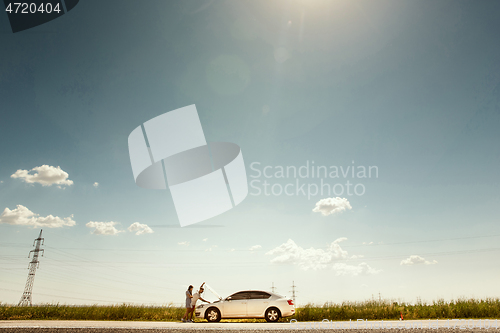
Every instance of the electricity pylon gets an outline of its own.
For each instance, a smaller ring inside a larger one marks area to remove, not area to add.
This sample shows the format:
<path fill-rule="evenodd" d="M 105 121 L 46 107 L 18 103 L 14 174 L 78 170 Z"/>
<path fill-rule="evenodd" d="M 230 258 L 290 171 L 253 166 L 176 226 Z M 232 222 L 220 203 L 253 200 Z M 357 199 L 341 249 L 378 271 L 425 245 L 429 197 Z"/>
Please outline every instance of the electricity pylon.
<path fill-rule="evenodd" d="M 28 257 L 29 257 L 33 251 L 33 257 L 29 265 L 29 272 L 27 280 L 24 291 L 18 306 L 32 306 L 32 291 L 36 270 L 39 265 L 38 256 L 41 251 L 43 257 L 44 250 L 39 247 L 44 244 L 44 240 L 42 237 L 42 230 L 41 230 L 38 238 L 34 242 L 35 249 L 31 250 Z"/>
<path fill-rule="evenodd" d="M 294 288 L 298 287 L 294 284 L 294 280 L 292 283 L 291 289 L 292 287 L 292 298 L 295 305 L 296 305 L 296 289 Z"/>

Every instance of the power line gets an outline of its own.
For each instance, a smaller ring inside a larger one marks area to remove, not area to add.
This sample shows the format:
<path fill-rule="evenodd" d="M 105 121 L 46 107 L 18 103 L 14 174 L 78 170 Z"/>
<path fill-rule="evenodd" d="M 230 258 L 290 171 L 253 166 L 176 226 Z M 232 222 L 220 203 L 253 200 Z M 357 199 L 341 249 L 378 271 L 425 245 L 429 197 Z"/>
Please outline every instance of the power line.
<path fill-rule="evenodd" d="M 372 244 L 368 246 L 396 245 L 420 243 L 437 242 L 445 241 L 462 240 L 468 239 L 485 238 L 496 237 L 500 236 L 500 234 L 496 234 L 494 235 L 490 235 L 474 236 L 464 237 L 448 238 L 436 239 L 428 240 L 406 241 L 402 242 L 382 243 Z M 343 248 L 361 247 L 365 247 L 369 245 L 344 245 Z"/>
<path fill-rule="evenodd" d="M 73 299 L 89 301 L 105 302 L 112 303 L 116 303 L 117 301 L 104 300 L 100 299 L 93 299 L 85 298 L 71 297 L 58 295 L 46 294 L 41 293 L 37 293 L 37 295 L 48 296 L 58 297 L 62 298 Z M 2 288 L 0 288 L 0 290 L 11 291 L 15 291 L 17 290 Z"/>
<path fill-rule="evenodd" d="M 292 287 L 291 285 L 292 291 L 291 290 L 292 294 L 292 298 L 295 305 L 296 305 L 296 287 L 297 287 L 294 283 L 294 281 L 292 281 Z"/>
<path fill-rule="evenodd" d="M 51 266 L 56 265 L 56 268 L 61 268 L 80 276 L 83 271 L 91 270 L 98 271 L 102 275 L 102 268 L 107 269 L 114 273 L 122 272 L 133 275 L 145 277 L 153 279 L 154 276 L 126 270 L 122 270 L 116 269 L 117 265 L 121 263 L 125 264 L 131 269 L 138 269 L 136 263 L 146 265 L 151 263 L 139 262 L 113 262 L 90 260 L 81 256 L 63 251 L 48 246 L 45 248 L 52 249 L 51 253 L 55 252 L 57 259 L 61 255 L 71 259 L 61 260 L 53 259 L 49 257 L 47 260 L 53 260 L 64 264 L 64 266 L 53 262 Z M 468 250 L 426 253 L 420 255 L 424 255 L 442 256 L 468 254 L 481 252 L 498 251 L 500 248 L 485 248 L 487 249 Z M 125 291 L 127 286 L 118 287 L 117 284 L 123 283 L 130 285 L 140 285 L 135 282 L 123 280 L 122 276 L 114 278 L 108 274 L 104 276 L 101 275 L 100 278 L 109 281 L 114 284 L 111 288 L 119 288 Z M 405 257 L 408 255 L 392 255 L 390 256 L 367 257 L 355 259 L 347 259 L 344 261 L 369 260 L 392 260 Z M 269 261 L 261 261 L 242 264 L 245 266 L 264 265 L 268 265 Z M 172 263 L 170 264 L 166 263 L 159 265 L 165 267 L 169 266 L 198 265 L 198 263 L 188 263 L 190 264 Z M 164 289 L 177 290 L 177 288 L 170 288 L 163 286 L 147 284 L 150 288 L 154 286 L 155 290 Z M 7 261 L 7 264 L 12 264 L 8 261 L 15 261 L 15 259 L 9 258 L 15 255 L 2 255 L 0 259 Z M 451 240 L 486 237 L 494 237 L 499 235 L 491 235 L 489 236 L 468 237 L 449 239 Z M 43 271 L 42 275 L 56 275 L 56 273 Z M 93 265 L 95 267 L 81 267 L 81 263 Z M 294 302 L 296 297 L 296 292 L 294 282 L 293 283 L 293 289 Z M 217 265 L 220 263 L 212 262 L 205 262 L 202 264 Z M 102 288 L 110 288 L 109 286 L 93 284 Z M 401 244 L 399 243 L 387 243 L 381 245 Z M 72 282 L 75 277 L 71 276 L 67 273 Z M 44 258 L 44 265 L 49 264 Z M 38 280 L 43 277 L 39 275 Z M 75 269 L 71 264 L 75 264 Z M 430 241 L 437 241 L 439 240 L 428 240 Z M 120 250 L 118 249 L 109 249 L 112 250 Z M 419 241 L 422 242 L 429 242 L 427 241 Z M 272 288 L 274 288 L 274 281 Z"/>
<path fill-rule="evenodd" d="M 136 272 L 132 273 L 128 271 L 116 269 L 116 266 L 110 265 L 106 262 L 102 262 L 98 261 L 90 260 L 81 256 L 76 255 L 68 253 L 54 249 L 56 251 L 65 256 L 69 258 L 74 257 L 82 261 L 90 263 L 96 265 L 96 264 L 103 268 L 108 269 L 112 267 L 114 271 L 121 272 L 125 273 L 129 275 L 135 275 L 140 277 L 144 277 L 151 278 L 151 275 L 142 274 Z M 163 286 L 165 285 L 160 286 L 156 285 L 156 286 L 151 283 L 147 285 L 163 289 L 177 290 L 177 288 L 170 288 Z M 119 282 L 128 283 L 121 276 Z M 50 259 L 52 260 L 64 263 L 65 261 L 54 259 Z M 65 268 L 69 270 L 67 267 L 71 265 L 65 265 Z M 128 263 L 127 267 L 130 267 L 130 263 Z M 83 268 L 78 265 L 77 268 Z M 86 271 L 90 268 L 85 268 Z M 136 284 L 134 281 L 132 284 Z M 97 268 L 96 266 L 92 268 Z"/>
<path fill-rule="evenodd" d="M 371 246 L 400 245 L 405 244 L 423 243 L 434 242 L 449 241 L 471 239 L 484 238 L 499 237 L 500 234 L 496 234 L 492 235 L 488 235 L 472 236 L 464 237 L 446 238 L 426 240 L 408 241 L 399 242 L 383 243 L 372 244 L 368 246 Z M 87 251 L 114 251 L 121 252 L 125 251 L 132 252 L 157 252 L 159 249 L 141 249 L 119 248 L 87 248 L 65 247 L 58 247 L 58 249 L 70 250 Z M 168 252 L 205 252 L 204 249 L 183 250 L 173 249 L 169 249 Z M 24 247 L 21 243 L 1 243 L 0 247 Z M 341 248 L 365 247 L 369 245 L 345 245 Z M 236 249 L 233 251 L 240 252 L 251 252 L 251 250 L 245 249 Z M 62 238 L 69 239 L 69 238 L 52 232 L 53 234 Z"/>
<path fill-rule="evenodd" d="M 136 292 L 130 290 L 130 287 L 118 287 L 117 284 L 125 284 L 137 286 L 138 285 L 134 280 L 134 283 L 128 282 L 122 277 L 115 279 L 107 277 L 100 276 L 101 278 L 110 281 L 113 285 L 112 289 L 120 289 L 129 294 L 135 294 L 144 296 L 144 293 Z M 73 258 L 77 258 L 78 262 L 87 262 L 93 264 L 97 264 L 102 267 L 108 269 L 112 268 L 113 271 L 120 271 L 111 267 L 104 262 L 93 261 L 73 254 L 67 254 L 54 248 L 54 252 L 59 252 L 63 255 L 72 258 L 72 262 L 76 262 Z M 67 268 L 71 265 L 56 265 L 55 268 L 67 270 L 71 273 L 76 273 L 82 275 L 76 271 L 82 269 L 86 274 L 87 271 L 97 267 L 84 268 L 79 265 L 73 269 Z M 44 272 L 44 275 L 51 276 L 50 280 L 59 280 L 64 283 L 68 282 L 61 279 L 61 273 L 55 274 L 50 274 L 53 272 Z M 111 286 L 100 284 L 90 283 L 87 281 L 82 281 L 82 283 L 96 287 L 104 288 L 109 290 Z M 27 304 L 31 305 L 29 295 L 30 290 L 26 290 L 26 300 Z M 84 300 L 83 298 L 54 295 L 49 295 L 52 296 L 67 298 L 72 298 Z M 38 250 L 41 251 L 38 246 L 37 250 L 34 250 L 35 254 L 34 262 L 38 263 L 37 259 Z M 78 277 L 66 275 L 73 281 L 73 286 L 76 279 L 78 281 Z M 29 279 L 30 283 L 28 284 L 32 286 L 33 275 L 30 271 Z M 163 285 L 156 288 L 178 290 L 174 288 L 168 288 Z M 64 264 L 64 262 L 60 260 L 50 258 L 46 258 L 56 262 L 60 262 Z M 146 277 L 152 277 L 144 274 L 135 273 L 135 275 Z M 43 240 L 40 236 L 37 245 Z M 15 260 L 8 258 L 4 258 L 7 260 L 16 261 Z M 126 271 L 122 271 L 128 274 L 134 274 Z M 153 294 L 157 296 L 158 292 Z M 48 290 L 52 288 L 44 288 Z M 152 286 L 150 283 L 148 286 Z M 36 269 L 37 265 L 34 266 Z"/>

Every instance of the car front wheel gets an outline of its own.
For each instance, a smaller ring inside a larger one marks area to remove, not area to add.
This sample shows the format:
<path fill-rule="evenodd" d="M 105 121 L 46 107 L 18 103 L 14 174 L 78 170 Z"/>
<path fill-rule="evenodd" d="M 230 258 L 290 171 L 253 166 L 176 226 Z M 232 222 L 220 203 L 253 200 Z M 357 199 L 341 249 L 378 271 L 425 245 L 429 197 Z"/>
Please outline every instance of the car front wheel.
<path fill-rule="evenodd" d="M 280 313 L 278 309 L 276 308 L 270 308 L 266 311 L 265 316 L 265 318 L 267 322 L 276 322 L 278 321 L 280 317 Z"/>
<path fill-rule="evenodd" d="M 206 318 L 208 322 L 218 322 L 221 320 L 221 316 L 220 311 L 216 308 L 212 308 L 214 307 L 207 309 L 207 311 L 205 317 Z"/>

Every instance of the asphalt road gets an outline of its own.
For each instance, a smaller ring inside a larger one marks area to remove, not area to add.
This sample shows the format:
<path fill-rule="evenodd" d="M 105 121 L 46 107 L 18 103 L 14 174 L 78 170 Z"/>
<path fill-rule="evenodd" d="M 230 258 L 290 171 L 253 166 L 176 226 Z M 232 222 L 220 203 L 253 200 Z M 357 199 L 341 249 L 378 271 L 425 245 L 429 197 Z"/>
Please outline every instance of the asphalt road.
<path fill-rule="evenodd" d="M 331 332 L 334 328 L 336 332 L 361 333 L 376 333 L 373 331 L 396 332 L 443 333 L 475 332 L 496 332 L 500 333 L 500 329 L 496 328 L 494 321 L 490 324 L 490 328 L 485 328 L 484 323 L 478 320 L 470 321 L 463 321 L 453 329 L 444 327 L 450 324 L 453 328 L 453 323 L 442 320 L 438 321 L 434 320 L 411 321 L 397 322 L 399 321 L 384 322 L 385 329 L 381 329 L 380 322 L 338 322 L 322 323 L 318 322 L 279 323 L 197 323 L 163 322 L 115 321 L 41 321 L 37 320 L 29 321 L 0 321 L 0 333 L 28 333 L 32 332 L 55 333 L 138 333 L 171 332 L 197 332 L 214 331 L 265 332 L 269 331 L 274 333 L 299 331 L 304 332 Z M 393 328 L 388 330 L 388 323 Z M 460 325 L 463 325 L 463 329 L 459 329 Z"/>
<path fill-rule="evenodd" d="M 165 329 L 151 329 L 103 328 L 0 328 L 0 332 L 5 333 L 156 333 L 165 332 Z M 223 329 L 213 329 L 209 330 L 203 329 L 175 328 L 177 329 L 169 329 L 168 332 L 182 333 L 195 332 L 193 333 L 212 331 L 219 332 L 226 331 Z M 458 329 L 443 329 L 441 328 L 437 330 L 433 329 L 426 329 L 418 330 L 419 333 L 460 333 L 465 331 Z M 369 330 L 335 330 L 335 332 L 344 333 L 366 333 L 371 331 Z M 300 330 L 304 333 L 315 333 L 332 332 L 332 330 L 322 330 Z M 264 332 L 268 332 L 267 330 L 238 330 L 238 332 L 247 333 Z M 283 330 L 270 330 L 269 332 L 292 332 L 289 330 Z M 481 332 L 480 328 L 473 330 L 467 330 L 467 332 L 472 332 L 477 333 Z M 409 332 L 408 330 L 404 330 L 400 329 L 393 332 Z M 389 330 L 385 330 L 382 332 L 390 332 Z"/>

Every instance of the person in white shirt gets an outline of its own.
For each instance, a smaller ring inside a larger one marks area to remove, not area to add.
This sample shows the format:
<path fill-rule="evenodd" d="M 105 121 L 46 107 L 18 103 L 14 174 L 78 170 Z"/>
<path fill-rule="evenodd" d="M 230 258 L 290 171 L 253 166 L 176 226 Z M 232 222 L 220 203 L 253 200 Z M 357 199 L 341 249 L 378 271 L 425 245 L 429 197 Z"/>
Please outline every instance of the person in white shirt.
<path fill-rule="evenodd" d="M 192 308 L 190 314 L 191 318 L 189 319 L 191 322 L 195 322 L 193 320 L 194 310 L 195 312 L 196 303 L 198 300 L 199 299 L 204 302 L 208 303 L 212 303 L 202 298 L 201 295 L 204 291 L 203 285 L 204 287 L 205 283 L 204 281 L 203 284 L 200 286 L 199 291 L 194 294 L 191 299 L 191 304 Z"/>

